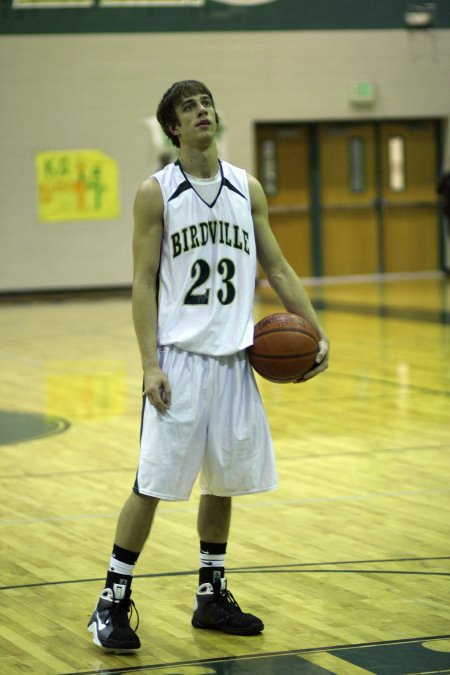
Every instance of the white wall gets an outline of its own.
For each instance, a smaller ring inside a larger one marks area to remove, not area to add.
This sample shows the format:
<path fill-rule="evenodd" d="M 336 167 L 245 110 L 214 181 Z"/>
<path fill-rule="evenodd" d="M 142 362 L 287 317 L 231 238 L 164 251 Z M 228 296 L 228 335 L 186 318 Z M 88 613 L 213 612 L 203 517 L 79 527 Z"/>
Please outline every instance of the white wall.
<path fill-rule="evenodd" d="M 227 124 L 227 159 L 254 172 L 254 122 L 265 121 L 408 117 L 448 117 L 450 113 L 450 30 L 417 32 L 397 31 L 278 32 L 29 36 L 9 36 L 0 38 L 0 154 L 0 291 L 129 285 L 131 277 L 131 208 L 137 186 L 151 169 L 150 143 L 142 118 L 153 114 L 163 92 L 176 80 L 192 78 L 206 81 Z M 44 224 L 38 221 L 34 158 L 39 151 L 97 148 L 117 160 L 120 171 L 121 215 L 119 221 Z M 377 103 L 369 110 L 356 110 L 348 101 L 349 84 L 358 79 L 374 81 L 377 89 Z"/>

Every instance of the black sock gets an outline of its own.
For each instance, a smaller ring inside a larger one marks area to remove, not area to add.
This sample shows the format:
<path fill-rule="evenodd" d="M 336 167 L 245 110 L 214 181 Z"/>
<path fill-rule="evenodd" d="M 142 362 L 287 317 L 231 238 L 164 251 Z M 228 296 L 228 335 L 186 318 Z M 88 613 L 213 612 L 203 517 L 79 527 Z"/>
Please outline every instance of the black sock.
<path fill-rule="evenodd" d="M 105 583 L 105 587 L 113 590 L 116 599 L 119 600 L 126 596 L 129 596 L 134 567 L 140 554 L 120 547 L 114 543 L 110 564 Z"/>
<path fill-rule="evenodd" d="M 135 565 L 139 557 L 140 553 L 125 549 L 120 547 L 116 543 L 113 546 L 110 568 L 111 570 L 113 567 L 113 559 L 119 563 L 124 563 L 128 565 Z"/>
<path fill-rule="evenodd" d="M 206 583 L 210 583 L 212 584 L 224 577 L 225 573 L 224 563 L 226 554 L 227 543 L 215 543 L 200 541 L 200 559 L 199 580 L 199 585 Z"/>

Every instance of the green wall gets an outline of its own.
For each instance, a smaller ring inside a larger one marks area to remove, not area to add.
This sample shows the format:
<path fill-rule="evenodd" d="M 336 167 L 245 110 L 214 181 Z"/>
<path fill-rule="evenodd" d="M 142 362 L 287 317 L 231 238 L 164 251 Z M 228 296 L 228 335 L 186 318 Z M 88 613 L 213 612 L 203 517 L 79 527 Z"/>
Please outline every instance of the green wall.
<path fill-rule="evenodd" d="M 204 7 L 102 8 L 97 0 L 92 8 L 66 9 L 12 9 L 12 0 L 0 0 L 0 34 L 112 33 L 137 32 L 257 31 L 278 30 L 357 30 L 380 29 L 384 30 L 404 28 L 404 13 L 411 3 L 406 0 L 274 0 L 267 4 L 245 7 L 227 5 L 215 0 L 206 0 Z M 450 0 L 435 1 L 434 28 L 450 28 Z M 426 4 L 416 0 L 415 5 Z"/>

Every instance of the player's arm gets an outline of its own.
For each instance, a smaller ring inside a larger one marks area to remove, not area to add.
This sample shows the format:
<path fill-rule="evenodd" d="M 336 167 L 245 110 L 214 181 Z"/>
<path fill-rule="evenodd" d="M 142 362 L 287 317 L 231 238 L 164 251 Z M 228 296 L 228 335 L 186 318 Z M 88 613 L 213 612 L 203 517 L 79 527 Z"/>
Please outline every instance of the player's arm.
<path fill-rule="evenodd" d="M 142 183 L 137 192 L 134 204 L 133 264 L 132 312 L 134 326 L 140 351 L 144 376 L 144 390 L 150 401 L 161 413 L 169 407 L 171 395 L 169 383 L 159 366 L 157 355 L 157 283 L 159 271 L 161 243 L 163 227 L 163 201 L 160 186 L 153 177 Z"/>
<path fill-rule="evenodd" d="M 273 233 L 269 223 L 267 200 L 261 185 L 252 175 L 248 176 L 258 260 L 269 282 L 287 311 L 303 316 L 315 327 L 320 336 L 319 344 L 320 350 L 316 358 L 317 366 L 306 375 L 304 379 L 309 379 L 328 367 L 329 342 L 301 281 L 284 256 Z"/>

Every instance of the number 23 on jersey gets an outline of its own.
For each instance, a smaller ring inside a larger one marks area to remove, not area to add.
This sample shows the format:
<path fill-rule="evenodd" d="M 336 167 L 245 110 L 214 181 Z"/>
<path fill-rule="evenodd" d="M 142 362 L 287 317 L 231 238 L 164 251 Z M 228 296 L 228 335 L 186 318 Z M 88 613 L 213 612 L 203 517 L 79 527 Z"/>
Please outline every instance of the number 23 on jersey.
<path fill-rule="evenodd" d="M 211 266 L 203 259 L 197 259 L 192 266 L 190 276 L 194 280 L 184 299 L 184 305 L 209 305 L 211 289 L 206 286 L 211 276 Z M 222 305 L 227 305 L 234 301 L 236 290 L 232 281 L 235 275 L 235 264 L 228 258 L 222 258 L 217 265 L 217 270 L 212 271 L 220 276 L 221 286 L 217 292 L 217 298 Z"/>

